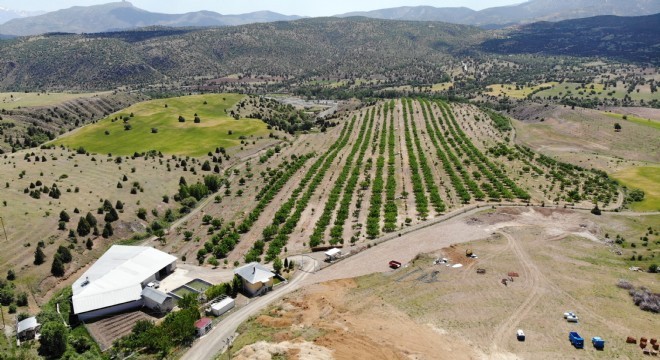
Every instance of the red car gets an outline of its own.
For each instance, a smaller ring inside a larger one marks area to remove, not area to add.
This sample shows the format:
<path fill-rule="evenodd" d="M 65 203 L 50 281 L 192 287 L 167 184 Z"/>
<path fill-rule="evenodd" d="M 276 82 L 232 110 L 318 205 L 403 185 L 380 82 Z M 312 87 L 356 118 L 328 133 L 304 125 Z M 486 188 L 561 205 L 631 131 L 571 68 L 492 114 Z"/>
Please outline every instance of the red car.
<path fill-rule="evenodd" d="M 402 264 L 400 262 L 393 260 L 392 259 L 389 263 L 389 267 L 393 269 L 397 269 L 401 267 Z"/>

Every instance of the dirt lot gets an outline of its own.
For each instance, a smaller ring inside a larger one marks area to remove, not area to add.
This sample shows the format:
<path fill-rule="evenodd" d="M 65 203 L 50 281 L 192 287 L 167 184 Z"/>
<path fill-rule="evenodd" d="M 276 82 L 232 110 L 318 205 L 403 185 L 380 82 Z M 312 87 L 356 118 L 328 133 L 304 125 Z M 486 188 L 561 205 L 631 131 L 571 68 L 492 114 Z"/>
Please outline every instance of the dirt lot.
<path fill-rule="evenodd" d="M 263 342 L 238 352 L 241 358 L 269 358 L 275 354 L 286 354 L 290 359 L 307 358 L 303 354 L 318 354 L 315 358 L 365 358 L 395 358 L 436 359 L 448 354 L 478 359 L 556 359 L 560 358 L 635 359 L 643 356 L 640 347 L 625 344 L 625 336 L 657 338 L 657 315 L 639 310 L 626 291 L 616 287 L 617 279 L 625 279 L 638 286 L 645 286 L 656 292 L 660 291 L 656 275 L 629 271 L 625 259 L 615 254 L 611 246 L 603 241 L 605 232 L 627 231 L 631 220 L 622 214 L 608 214 L 598 217 L 585 213 L 561 209 L 537 208 L 501 208 L 467 215 L 391 240 L 320 271 L 306 279 L 307 287 L 279 303 L 245 327 L 235 345 L 241 348 L 257 332 Z M 586 339 L 585 350 L 575 350 L 568 341 L 567 333 L 576 330 Z M 595 351 L 588 340 L 593 336 L 601 336 L 607 340 L 605 352 Z M 464 267 L 456 268 L 432 264 L 437 257 L 448 257 L 451 263 L 461 262 Z M 573 310 L 581 318 L 578 324 L 567 323 L 561 314 Z M 391 258 L 405 263 L 401 269 L 391 270 L 386 265 Z M 518 343 L 514 334 L 517 328 L 524 329 L 528 340 Z M 505 286 L 501 282 L 511 271 L 520 275 Z M 469 247 L 480 257 L 475 260 L 467 259 L 464 254 Z M 486 268 L 486 274 L 476 274 L 476 268 Z"/>

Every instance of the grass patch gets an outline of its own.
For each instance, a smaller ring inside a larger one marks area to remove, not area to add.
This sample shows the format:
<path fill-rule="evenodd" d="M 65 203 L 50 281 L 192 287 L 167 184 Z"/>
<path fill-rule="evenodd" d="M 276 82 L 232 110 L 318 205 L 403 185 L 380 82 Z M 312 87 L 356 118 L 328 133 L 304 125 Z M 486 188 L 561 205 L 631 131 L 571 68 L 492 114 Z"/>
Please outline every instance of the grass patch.
<path fill-rule="evenodd" d="M 242 138 L 268 134 L 267 125 L 259 119 L 234 119 L 225 113 L 245 96 L 237 94 L 208 94 L 156 100 L 139 103 L 112 115 L 96 123 L 72 132 L 66 136 L 51 143 L 58 145 L 63 145 L 73 148 L 83 147 L 90 152 L 124 155 L 155 150 L 170 154 L 200 156 L 212 151 L 217 147 L 229 148 L 240 144 Z M 201 123 L 194 123 L 195 113 L 201 118 Z M 179 116 L 183 116 L 186 122 L 179 122 Z M 131 126 L 130 130 L 124 129 L 127 124 Z"/>
<path fill-rule="evenodd" d="M 493 96 L 504 96 L 521 99 L 526 97 L 535 91 L 543 87 L 553 87 L 557 85 L 557 82 L 552 82 L 548 83 L 545 83 L 534 86 L 529 87 L 525 86 L 520 87 L 516 90 L 516 84 L 495 84 L 488 86 L 486 94 Z"/>
<path fill-rule="evenodd" d="M 631 209 L 638 211 L 660 211 L 660 167 L 654 166 L 648 166 L 646 167 L 634 167 L 628 168 L 613 174 L 614 178 L 630 189 L 642 189 L 645 193 L 644 201 L 631 204 Z"/>
<path fill-rule="evenodd" d="M 618 119 L 635 123 L 641 125 L 650 127 L 655 129 L 660 130 L 660 122 L 649 119 L 646 119 L 632 115 L 625 115 L 627 119 L 623 119 L 624 115 L 615 113 L 604 112 L 604 114 L 610 117 Z M 625 131 L 624 127 L 621 131 Z"/>

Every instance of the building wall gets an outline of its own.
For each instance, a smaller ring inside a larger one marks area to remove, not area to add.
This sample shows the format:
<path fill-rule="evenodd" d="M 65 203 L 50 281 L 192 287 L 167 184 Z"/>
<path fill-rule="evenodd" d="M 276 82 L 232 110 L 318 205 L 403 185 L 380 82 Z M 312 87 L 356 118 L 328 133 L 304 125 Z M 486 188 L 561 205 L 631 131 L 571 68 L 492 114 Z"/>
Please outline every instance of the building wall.
<path fill-rule="evenodd" d="M 172 298 L 170 297 L 171 298 L 167 298 L 163 304 L 160 304 L 148 298 L 143 298 L 144 300 L 144 306 L 152 310 L 161 312 L 162 313 L 166 313 L 172 310 L 174 306 L 174 302 Z"/>
<path fill-rule="evenodd" d="M 88 321 L 101 317 L 109 316 L 115 314 L 126 311 L 140 309 L 143 305 L 143 301 L 144 300 L 140 299 L 135 301 L 126 303 L 120 304 L 113 306 L 84 313 L 78 314 L 78 318 L 83 322 Z"/>
<path fill-rule="evenodd" d="M 266 283 L 261 283 L 252 284 L 244 280 L 243 281 L 243 286 L 246 293 L 250 296 L 254 296 L 261 288 L 265 286 L 269 288 L 272 288 L 274 283 L 273 278 L 270 278 L 268 282 Z"/>

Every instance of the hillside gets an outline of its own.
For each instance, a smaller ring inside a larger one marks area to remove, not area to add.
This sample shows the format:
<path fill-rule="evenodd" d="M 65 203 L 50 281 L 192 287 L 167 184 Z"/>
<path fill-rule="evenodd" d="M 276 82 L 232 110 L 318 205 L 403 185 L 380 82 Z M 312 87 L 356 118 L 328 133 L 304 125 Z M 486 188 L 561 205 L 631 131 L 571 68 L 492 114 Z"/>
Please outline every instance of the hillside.
<path fill-rule="evenodd" d="M 440 8 L 428 6 L 410 6 L 362 12 L 354 12 L 338 15 L 339 17 L 362 16 L 373 18 L 396 20 L 427 21 L 439 21 L 488 27 L 502 27 L 507 25 L 529 23 L 537 21 L 555 21 L 604 15 L 633 16 L 648 15 L 660 12 L 660 3 L 652 0 L 611 0 L 607 1 L 597 0 L 531 0 L 518 5 L 494 7 L 476 11 L 465 7 L 457 8 L 446 7 Z"/>
<path fill-rule="evenodd" d="M 181 27 L 232 26 L 252 23 L 295 20 L 301 18 L 297 16 L 289 16 L 267 11 L 236 15 L 224 15 L 209 11 L 201 11 L 182 14 L 165 14 L 151 12 L 137 8 L 130 3 L 124 1 L 92 6 L 77 6 L 40 15 L 13 19 L 0 26 L 0 34 L 15 35 L 34 35 L 53 32 L 78 33 L 91 33 L 111 31 L 158 25 L 162 26 Z"/>
<path fill-rule="evenodd" d="M 660 37 L 658 37 L 658 25 L 660 21 L 660 14 L 646 16 L 628 17 L 604 16 L 573 20 L 568 20 L 555 23 L 543 22 L 527 25 L 510 31 L 505 38 L 488 40 L 481 45 L 485 51 L 507 54 L 516 54 L 520 53 L 554 55 L 563 55 L 583 57 L 592 56 L 603 56 L 637 62 L 660 63 Z"/>
<path fill-rule="evenodd" d="M 317 18 L 294 21 L 197 30 L 165 29 L 149 29 L 127 32 L 79 35 L 55 35 L 21 38 L 0 42 L 0 88 L 11 89 L 64 87 L 74 89 L 105 89 L 123 85 L 158 82 L 168 77 L 170 81 L 197 76 L 220 77 L 235 73 L 278 76 L 282 78 L 311 76 L 344 77 L 349 75 L 378 76 L 384 79 L 393 78 L 417 82 L 442 80 L 443 73 L 437 66 L 451 53 L 466 51 L 468 46 L 478 44 L 485 35 L 481 30 L 471 27 L 447 24 L 358 19 Z"/>

